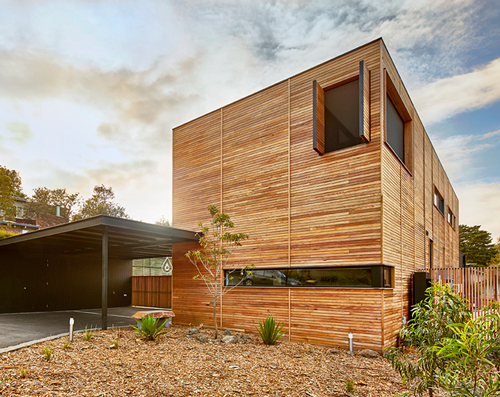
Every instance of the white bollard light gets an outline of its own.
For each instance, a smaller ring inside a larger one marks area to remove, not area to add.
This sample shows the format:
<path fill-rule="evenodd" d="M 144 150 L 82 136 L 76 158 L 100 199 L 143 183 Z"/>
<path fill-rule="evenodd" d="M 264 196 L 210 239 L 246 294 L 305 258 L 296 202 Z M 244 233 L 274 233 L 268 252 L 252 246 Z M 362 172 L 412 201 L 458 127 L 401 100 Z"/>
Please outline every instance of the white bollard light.
<path fill-rule="evenodd" d="M 70 318 L 69 323 L 69 341 L 72 342 L 73 340 L 74 321 L 74 318 Z"/>
<path fill-rule="evenodd" d="M 353 333 L 348 333 L 349 343 L 349 350 L 350 354 L 353 354 Z"/>

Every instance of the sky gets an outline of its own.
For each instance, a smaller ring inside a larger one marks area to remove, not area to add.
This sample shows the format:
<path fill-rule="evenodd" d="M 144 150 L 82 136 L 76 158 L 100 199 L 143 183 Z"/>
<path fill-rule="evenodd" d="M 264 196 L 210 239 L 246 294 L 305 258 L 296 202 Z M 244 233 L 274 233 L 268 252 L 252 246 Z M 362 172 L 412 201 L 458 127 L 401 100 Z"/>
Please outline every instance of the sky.
<path fill-rule="evenodd" d="M 35 187 L 66 188 L 69 193 L 79 192 L 84 198 L 91 197 L 93 186 L 102 184 L 113 187 L 117 201 L 133 219 L 154 222 L 162 218 L 172 219 L 172 128 L 380 37 L 384 40 L 460 201 L 460 224 L 481 225 L 497 239 L 500 235 L 500 6 L 499 0 L 337 1 L 124 1 L 58 1 L 0 0 L 0 164 L 21 173 L 24 193 L 31 196 Z"/>

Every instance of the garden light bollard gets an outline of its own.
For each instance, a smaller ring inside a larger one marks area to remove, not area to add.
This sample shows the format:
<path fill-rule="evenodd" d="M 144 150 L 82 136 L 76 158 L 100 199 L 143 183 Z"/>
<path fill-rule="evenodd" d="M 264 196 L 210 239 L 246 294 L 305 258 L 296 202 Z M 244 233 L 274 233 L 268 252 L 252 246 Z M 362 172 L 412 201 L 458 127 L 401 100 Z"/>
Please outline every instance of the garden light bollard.
<path fill-rule="evenodd" d="M 69 323 L 69 328 L 70 326 L 69 333 L 69 341 L 72 342 L 73 340 L 73 336 L 74 322 L 74 318 L 70 318 Z"/>
<path fill-rule="evenodd" d="M 353 333 L 349 332 L 351 333 L 348 333 L 349 343 L 349 351 L 352 356 L 353 352 Z"/>

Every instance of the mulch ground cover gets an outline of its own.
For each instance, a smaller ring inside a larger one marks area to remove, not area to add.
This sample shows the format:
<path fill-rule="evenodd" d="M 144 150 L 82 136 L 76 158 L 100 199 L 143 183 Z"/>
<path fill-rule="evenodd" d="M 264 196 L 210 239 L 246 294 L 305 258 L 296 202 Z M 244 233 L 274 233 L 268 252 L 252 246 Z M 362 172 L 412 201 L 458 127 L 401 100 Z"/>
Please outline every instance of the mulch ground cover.
<path fill-rule="evenodd" d="M 73 342 L 65 347 L 68 337 L 58 339 L 0 355 L 0 395 L 19 396 L 304 396 L 312 397 L 335 396 L 393 396 L 406 391 L 399 376 L 384 358 L 367 358 L 349 355 L 346 351 L 302 343 L 281 342 L 274 346 L 262 345 L 257 335 L 238 337 L 241 341 L 237 343 L 223 343 L 213 340 L 213 331 L 209 330 L 187 337 L 188 328 L 174 325 L 169 333 L 152 342 L 145 342 L 133 329 L 111 330 L 94 332 L 90 340 L 86 341 L 83 334 L 76 334 Z M 345 388 L 351 379 L 355 391 L 349 394 Z M 52 353 L 50 360 L 46 358 L 47 347 Z M 113 344 L 113 340 L 118 341 L 118 347 Z"/>

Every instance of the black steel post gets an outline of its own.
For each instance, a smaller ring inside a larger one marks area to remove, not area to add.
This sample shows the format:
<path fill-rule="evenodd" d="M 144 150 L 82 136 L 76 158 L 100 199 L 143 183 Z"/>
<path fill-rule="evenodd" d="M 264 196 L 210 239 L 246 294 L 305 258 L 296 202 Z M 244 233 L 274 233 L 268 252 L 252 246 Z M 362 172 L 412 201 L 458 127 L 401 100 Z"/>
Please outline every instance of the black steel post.
<path fill-rule="evenodd" d="M 102 330 L 107 330 L 107 320 L 108 298 L 108 230 L 106 226 L 103 231 L 102 238 Z"/>

